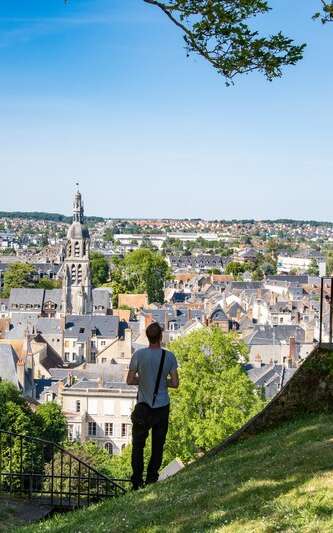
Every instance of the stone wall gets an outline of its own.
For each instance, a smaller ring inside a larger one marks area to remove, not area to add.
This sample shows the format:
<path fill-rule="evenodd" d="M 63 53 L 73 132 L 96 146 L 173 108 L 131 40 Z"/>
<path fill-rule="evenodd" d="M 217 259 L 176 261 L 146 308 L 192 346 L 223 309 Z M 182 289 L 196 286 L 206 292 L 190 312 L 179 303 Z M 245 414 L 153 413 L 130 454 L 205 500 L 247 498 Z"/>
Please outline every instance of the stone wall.
<path fill-rule="evenodd" d="M 275 396 L 267 406 L 240 429 L 233 434 L 219 445 L 211 450 L 208 455 L 218 453 L 230 445 L 266 429 L 304 413 L 317 412 L 333 411 L 333 351 L 322 347 L 315 348 L 282 390 Z"/>

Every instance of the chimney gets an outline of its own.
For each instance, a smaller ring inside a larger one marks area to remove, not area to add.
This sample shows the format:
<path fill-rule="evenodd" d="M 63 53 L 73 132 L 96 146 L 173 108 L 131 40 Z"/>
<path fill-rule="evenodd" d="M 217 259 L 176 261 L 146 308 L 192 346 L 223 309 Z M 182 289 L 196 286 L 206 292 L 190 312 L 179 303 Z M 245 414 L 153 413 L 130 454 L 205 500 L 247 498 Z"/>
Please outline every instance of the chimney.
<path fill-rule="evenodd" d="M 19 359 L 17 363 L 17 377 L 20 385 L 24 393 L 25 389 L 25 364 L 23 359 Z"/>
<path fill-rule="evenodd" d="M 262 359 L 260 354 L 258 352 L 255 357 L 254 364 L 254 368 L 261 368 L 262 364 Z"/>
<path fill-rule="evenodd" d="M 71 371 L 69 371 L 67 377 L 67 384 L 70 388 L 74 383 L 74 379 Z"/>
<path fill-rule="evenodd" d="M 295 337 L 290 337 L 289 344 L 289 352 L 288 356 L 287 365 L 288 368 L 292 368 L 296 367 L 297 350 L 296 339 Z"/>

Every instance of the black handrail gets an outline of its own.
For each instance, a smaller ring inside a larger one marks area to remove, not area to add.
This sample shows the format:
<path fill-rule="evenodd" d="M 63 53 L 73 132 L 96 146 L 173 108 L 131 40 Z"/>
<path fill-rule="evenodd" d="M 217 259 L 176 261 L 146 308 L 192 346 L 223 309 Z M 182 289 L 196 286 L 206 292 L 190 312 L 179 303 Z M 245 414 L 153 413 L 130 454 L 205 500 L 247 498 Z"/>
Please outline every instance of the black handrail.
<path fill-rule="evenodd" d="M 59 508 L 72 508 L 90 504 L 108 498 L 126 494 L 126 489 L 118 483 L 125 483 L 129 481 L 119 479 L 115 480 L 98 471 L 93 467 L 64 448 L 53 442 L 28 435 L 18 434 L 0 429 L 0 491 L 31 498 L 38 498 L 40 502 Z"/>

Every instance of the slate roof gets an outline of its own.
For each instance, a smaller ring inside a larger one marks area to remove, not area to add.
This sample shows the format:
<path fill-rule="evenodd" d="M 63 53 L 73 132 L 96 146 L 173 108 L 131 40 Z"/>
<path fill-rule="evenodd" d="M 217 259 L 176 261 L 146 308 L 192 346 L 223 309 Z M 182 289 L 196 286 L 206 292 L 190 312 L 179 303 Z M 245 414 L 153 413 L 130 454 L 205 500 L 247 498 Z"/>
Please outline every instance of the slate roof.
<path fill-rule="evenodd" d="M 166 307 L 155 309 L 144 309 L 142 312 L 143 315 L 151 314 L 154 321 L 159 323 L 162 326 L 167 326 L 169 322 L 177 322 L 178 326 L 181 327 L 185 325 L 190 319 L 195 318 L 202 320 L 204 314 L 201 309 L 190 309 L 186 307 L 184 308 L 179 307 L 175 308 L 166 306 Z"/>
<path fill-rule="evenodd" d="M 259 388 L 264 388 L 266 399 L 271 399 L 283 388 L 296 371 L 296 368 L 286 368 L 282 365 L 271 364 L 267 365 L 263 364 L 260 368 L 257 368 L 248 363 L 245 367 L 246 372 L 253 383 Z"/>
<path fill-rule="evenodd" d="M 211 320 L 218 321 L 229 321 L 227 316 L 220 305 L 218 305 L 213 311 L 210 316 Z"/>
<path fill-rule="evenodd" d="M 263 287 L 263 282 L 260 281 L 256 282 L 248 282 L 234 281 L 230 283 L 230 285 L 231 289 L 242 290 L 254 290 L 259 289 Z"/>
<path fill-rule="evenodd" d="M 127 390 L 135 393 L 138 389 L 134 386 L 128 385 L 123 381 L 106 381 L 101 385 L 100 379 L 94 379 L 82 378 L 81 380 L 69 387 L 64 390 L 81 389 L 116 389 Z"/>
<path fill-rule="evenodd" d="M 49 274 L 50 272 L 56 275 L 59 271 L 61 267 L 61 265 L 60 264 L 48 263 L 35 263 L 33 265 L 35 269 L 39 274 L 42 273 Z"/>
<path fill-rule="evenodd" d="M 238 312 L 240 312 L 242 314 L 246 313 L 245 312 L 244 308 L 237 302 L 233 302 L 235 303 L 232 303 L 227 312 L 229 317 L 234 318 L 238 318 Z"/>
<path fill-rule="evenodd" d="M 41 309 L 43 303 L 44 297 L 44 289 L 28 288 L 15 288 L 11 290 L 10 296 L 9 300 L 11 309 L 13 305 L 24 305 L 28 304 L 35 305 L 39 305 Z"/>
<path fill-rule="evenodd" d="M 270 275 L 266 276 L 266 281 L 280 281 L 289 283 L 300 284 L 307 284 L 309 276 L 307 275 Z"/>
<path fill-rule="evenodd" d="M 171 266 L 178 268 L 205 268 L 209 267 L 214 268 L 214 267 L 221 268 L 223 265 L 223 259 L 221 256 L 208 254 L 206 255 L 201 254 L 197 256 L 173 255 L 168 256 Z"/>
<path fill-rule="evenodd" d="M 11 319 L 10 323 L 9 330 L 5 332 L 5 339 L 21 339 L 25 337 L 27 328 L 28 328 L 30 332 L 36 327 L 37 319 L 37 314 L 23 313 L 15 313 L 15 318 Z"/>
<path fill-rule="evenodd" d="M 16 366 L 18 359 L 16 354 L 11 345 L 7 344 L 0 344 L 0 376 L 2 380 L 9 381 L 18 387 L 19 386 L 18 381 L 17 375 Z"/>
<path fill-rule="evenodd" d="M 61 305 L 62 295 L 62 289 L 52 289 L 50 290 L 45 290 L 44 301 L 44 303 L 51 301 L 59 306 Z"/>
<path fill-rule="evenodd" d="M 60 319 L 50 318 L 46 318 L 42 317 L 37 319 L 36 326 L 36 331 L 42 333 L 40 334 L 49 335 L 58 335 L 60 334 L 62 330 L 61 325 L 61 321 Z"/>
<path fill-rule="evenodd" d="M 102 306 L 106 311 L 110 306 L 110 292 L 104 289 L 93 289 L 92 293 L 93 301 L 93 306 L 96 307 Z"/>
<path fill-rule="evenodd" d="M 248 345 L 259 345 L 272 344 L 289 343 L 291 337 L 295 337 L 297 343 L 305 343 L 305 331 L 300 326 L 290 325 L 279 325 L 275 326 L 263 325 L 256 325 L 252 334 L 248 340 Z"/>
<path fill-rule="evenodd" d="M 118 337 L 119 329 L 119 317 L 109 315 L 105 316 L 79 315 L 73 315 L 66 317 L 65 332 L 64 331 L 65 338 L 77 338 L 80 342 L 84 342 L 88 340 L 93 330 L 96 329 L 97 336 L 110 338 L 114 338 Z"/>
<path fill-rule="evenodd" d="M 57 368 L 55 367 L 62 368 L 63 366 L 63 361 L 62 359 L 52 347 L 47 343 L 46 344 L 46 356 L 45 358 L 41 360 L 41 363 L 46 370 L 48 370 L 51 368 Z M 45 342 L 44 338 L 39 334 L 33 339 L 37 342 Z"/>
<path fill-rule="evenodd" d="M 85 368 L 81 367 L 74 368 L 69 370 L 65 368 L 50 368 L 49 371 L 53 381 L 58 381 L 63 380 L 68 377 L 69 373 L 79 379 L 85 378 L 91 380 L 97 379 L 102 376 L 108 381 L 112 381 L 119 382 L 124 381 L 125 377 L 125 374 L 127 374 L 127 364 L 122 364 L 100 365 L 98 363 L 94 364 L 85 364 Z"/>

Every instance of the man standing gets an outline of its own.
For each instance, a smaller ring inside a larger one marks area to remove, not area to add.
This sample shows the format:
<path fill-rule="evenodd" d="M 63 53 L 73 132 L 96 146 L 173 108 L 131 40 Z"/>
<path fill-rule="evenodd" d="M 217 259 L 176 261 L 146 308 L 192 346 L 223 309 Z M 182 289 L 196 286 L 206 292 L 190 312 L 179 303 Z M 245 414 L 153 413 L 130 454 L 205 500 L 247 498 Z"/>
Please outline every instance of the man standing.
<path fill-rule="evenodd" d="M 178 388 L 179 380 L 177 369 L 177 362 L 174 354 L 161 348 L 162 336 L 162 327 L 157 323 L 151 323 L 145 331 L 149 341 L 149 347 L 136 351 L 132 357 L 127 378 L 127 385 L 138 385 L 138 402 L 132 414 L 132 464 L 133 474 L 131 479 L 134 491 L 143 486 L 144 454 L 144 448 L 150 429 L 152 430 L 152 451 L 147 471 L 146 484 L 154 483 L 158 480 L 160 467 L 162 463 L 164 445 L 168 429 L 169 413 L 169 405 L 170 401 L 167 387 Z"/>

